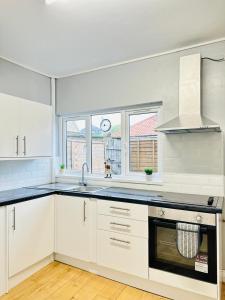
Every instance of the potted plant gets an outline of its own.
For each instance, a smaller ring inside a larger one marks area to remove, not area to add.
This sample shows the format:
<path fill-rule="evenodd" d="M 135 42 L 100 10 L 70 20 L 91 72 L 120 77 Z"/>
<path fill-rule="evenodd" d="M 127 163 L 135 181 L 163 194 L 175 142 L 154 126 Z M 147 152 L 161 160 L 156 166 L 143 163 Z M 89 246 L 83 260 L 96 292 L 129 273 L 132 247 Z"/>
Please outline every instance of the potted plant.
<path fill-rule="evenodd" d="M 60 173 L 63 174 L 65 170 L 65 164 L 63 163 L 61 164 L 60 165 Z"/>
<path fill-rule="evenodd" d="M 153 169 L 151 168 L 145 168 L 144 171 L 146 175 L 146 180 L 149 180 L 147 181 L 152 180 Z"/>

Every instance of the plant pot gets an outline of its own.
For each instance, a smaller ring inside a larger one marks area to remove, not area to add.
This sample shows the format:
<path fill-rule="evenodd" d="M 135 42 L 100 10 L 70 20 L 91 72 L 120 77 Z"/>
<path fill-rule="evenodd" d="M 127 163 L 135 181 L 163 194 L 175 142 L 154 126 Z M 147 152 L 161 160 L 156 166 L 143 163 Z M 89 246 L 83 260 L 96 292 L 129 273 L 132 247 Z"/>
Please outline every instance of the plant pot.
<path fill-rule="evenodd" d="M 59 169 L 60 174 L 64 174 L 65 173 L 65 169 Z"/>
<path fill-rule="evenodd" d="M 146 180 L 147 181 L 152 181 L 152 173 L 151 175 L 145 174 Z"/>

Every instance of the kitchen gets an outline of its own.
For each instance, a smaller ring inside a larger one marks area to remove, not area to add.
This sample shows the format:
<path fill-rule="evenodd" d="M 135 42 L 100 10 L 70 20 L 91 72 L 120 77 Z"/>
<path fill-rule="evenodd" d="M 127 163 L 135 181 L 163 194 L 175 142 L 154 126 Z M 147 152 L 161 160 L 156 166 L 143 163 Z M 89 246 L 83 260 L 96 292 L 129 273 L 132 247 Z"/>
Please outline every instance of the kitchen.
<path fill-rule="evenodd" d="M 223 255 L 225 245 L 223 216 L 224 180 L 225 42 L 224 3 L 206 1 L 183 3 L 175 0 L 169 4 L 151 1 L 100 4 L 96 1 L 54 0 L 50 1 L 5 0 L 0 3 L 0 105 L 2 114 L 0 120 L 0 299 L 119 299 L 225 299 L 225 259 Z M 137 35 L 145 22 L 150 25 L 142 34 Z M 165 18 L 165 26 L 159 26 L 160 18 Z M 164 9 L 169 15 L 160 14 L 158 9 Z M 170 23 L 171 13 L 178 18 Z M 200 11 L 204 2 L 205 15 Z"/>

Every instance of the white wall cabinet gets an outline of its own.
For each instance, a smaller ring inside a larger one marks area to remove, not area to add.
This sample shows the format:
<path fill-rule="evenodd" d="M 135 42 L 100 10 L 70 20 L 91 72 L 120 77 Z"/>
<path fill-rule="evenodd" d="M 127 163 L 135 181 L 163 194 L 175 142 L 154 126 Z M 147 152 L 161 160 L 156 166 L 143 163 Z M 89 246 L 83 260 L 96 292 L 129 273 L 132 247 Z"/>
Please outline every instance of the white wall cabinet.
<path fill-rule="evenodd" d="M 10 205 L 7 207 L 8 217 L 9 261 L 9 278 L 34 264 L 40 261 L 54 252 L 54 196 L 48 196 L 20 203 L 14 205 Z"/>
<path fill-rule="evenodd" d="M 18 155 L 19 132 L 19 113 L 20 107 L 18 99 L 15 97 L 9 96 L 2 94 L 0 94 L 0 138 L 1 142 L 0 153 L 0 157 L 6 157 L 4 158 L 11 157 L 17 157 Z"/>
<path fill-rule="evenodd" d="M 51 106 L 4 94 L 0 94 L 0 109 L 1 113 L 0 122 L 0 138 L 1 142 L 0 153 L 0 158 L 15 158 L 44 157 L 51 156 L 52 148 L 52 110 Z"/>
<path fill-rule="evenodd" d="M 78 259 L 86 261 L 89 261 L 90 257 L 90 221 L 89 216 L 90 204 L 88 198 L 68 196 L 64 196 L 56 195 L 55 202 L 55 215 L 56 233 L 55 252 L 69 257 Z"/>

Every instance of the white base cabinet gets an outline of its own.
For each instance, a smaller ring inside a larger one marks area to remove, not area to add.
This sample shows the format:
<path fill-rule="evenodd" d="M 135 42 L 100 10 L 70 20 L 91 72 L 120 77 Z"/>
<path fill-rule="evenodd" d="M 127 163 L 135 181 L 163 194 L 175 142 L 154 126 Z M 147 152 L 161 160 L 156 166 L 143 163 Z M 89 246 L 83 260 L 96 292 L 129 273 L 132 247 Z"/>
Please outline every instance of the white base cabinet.
<path fill-rule="evenodd" d="M 8 215 L 8 231 L 9 273 L 9 277 L 11 277 L 50 255 L 54 252 L 54 196 L 49 196 L 19 203 L 14 205 L 10 205 L 7 207 Z"/>
<path fill-rule="evenodd" d="M 98 229 L 97 232 L 97 264 L 109 268 L 122 272 L 143 278 L 148 279 L 148 206 L 121 202 L 117 202 L 101 200 L 98 200 L 97 207 L 98 207 L 97 224 Z"/>
<path fill-rule="evenodd" d="M 63 255 L 82 260 L 89 261 L 90 257 L 90 228 L 89 209 L 90 207 L 88 198 L 68 196 L 64 196 L 56 195 L 55 206 L 56 235 L 55 236 L 55 252 Z"/>
<path fill-rule="evenodd" d="M 6 280 L 7 276 L 7 239 L 6 220 L 6 207 L 0 207 L 0 295 L 1 295 L 6 292 L 7 284 Z"/>
<path fill-rule="evenodd" d="M 99 265 L 107 267 L 115 270 L 147 279 L 148 279 L 148 240 L 144 238 L 137 237 L 121 234 L 106 231 L 102 230 L 98 230 L 97 237 L 97 262 Z"/>

